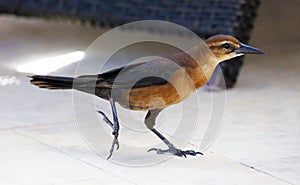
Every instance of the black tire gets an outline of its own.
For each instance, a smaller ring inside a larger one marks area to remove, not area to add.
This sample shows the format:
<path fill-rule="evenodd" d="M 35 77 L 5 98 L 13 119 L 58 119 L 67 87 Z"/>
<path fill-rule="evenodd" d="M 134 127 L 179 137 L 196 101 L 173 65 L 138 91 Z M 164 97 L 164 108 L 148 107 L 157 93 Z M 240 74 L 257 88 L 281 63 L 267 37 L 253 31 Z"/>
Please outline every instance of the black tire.
<path fill-rule="evenodd" d="M 253 24 L 259 4 L 259 0 L 200 0 L 196 1 L 192 0 L 174 0 L 170 1 L 160 0 L 154 0 L 150 1 L 144 0 L 125 0 L 116 2 L 108 0 L 8 0 L 0 0 L 0 13 L 5 13 L 26 16 L 32 16 L 53 19 L 64 19 L 79 20 L 84 23 L 88 23 L 95 26 L 110 27 L 114 27 L 132 21 L 149 19 L 156 20 L 167 20 L 179 24 L 188 28 L 198 34 L 201 38 L 206 38 L 213 35 L 222 33 L 232 35 L 236 37 L 243 42 L 247 43 L 249 39 Z M 238 74 L 242 64 L 243 58 L 237 58 L 229 62 L 220 64 L 224 75 L 227 88 L 233 87 L 237 80 Z M 210 83 L 217 86 L 222 86 L 216 81 L 212 80 Z M 216 80 L 216 75 L 221 75 L 218 73 L 214 74 Z"/>

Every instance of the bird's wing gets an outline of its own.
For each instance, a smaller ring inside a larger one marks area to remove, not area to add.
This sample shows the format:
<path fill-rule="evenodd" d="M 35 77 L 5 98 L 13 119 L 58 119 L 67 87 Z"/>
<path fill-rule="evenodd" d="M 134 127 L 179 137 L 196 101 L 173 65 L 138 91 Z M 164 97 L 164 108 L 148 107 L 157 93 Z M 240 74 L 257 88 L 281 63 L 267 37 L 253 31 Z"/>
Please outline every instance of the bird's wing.
<path fill-rule="evenodd" d="M 76 79 L 84 86 L 89 86 L 91 85 L 99 87 L 114 88 L 127 88 L 136 87 L 134 88 L 146 87 L 154 85 L 163 85 L 167 83 L 175 72 L 176 71 L 182 68 L 180 60 L 171 60 L 170 61 L 171 57 L 166 58 L 158 58 L 139 63 L 132 64 L 106 72 L 101 74 L 95 75 L 88 75 L 80 76 Z"/>

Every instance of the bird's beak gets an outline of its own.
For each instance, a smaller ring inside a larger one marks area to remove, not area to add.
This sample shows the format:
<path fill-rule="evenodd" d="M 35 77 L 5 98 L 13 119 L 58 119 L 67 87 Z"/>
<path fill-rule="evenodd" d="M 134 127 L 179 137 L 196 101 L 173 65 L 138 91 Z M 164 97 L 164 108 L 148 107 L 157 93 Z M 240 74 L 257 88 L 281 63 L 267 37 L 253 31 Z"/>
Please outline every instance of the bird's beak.
<path fill-rule="evenodd" d="M 234 51 L 238 54 L 265 54 L 265 52 L 256 48 L 249 46 L 245 44 L 241 44 L 241 45 L 242 46 Z"/>

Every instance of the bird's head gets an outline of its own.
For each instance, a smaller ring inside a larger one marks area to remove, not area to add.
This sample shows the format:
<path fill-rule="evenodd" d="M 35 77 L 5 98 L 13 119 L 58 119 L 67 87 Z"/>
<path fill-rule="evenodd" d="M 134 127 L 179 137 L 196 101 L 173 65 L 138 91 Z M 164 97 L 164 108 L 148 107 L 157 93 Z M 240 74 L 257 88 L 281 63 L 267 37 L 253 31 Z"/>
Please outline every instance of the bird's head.
<path fill-rule="evenodd" d="M 234 37 L 226 35 L 216 35 L 209 38 L 205 41 L 208 46 L 219 62 L 221 62 L 235 57 L 244 55 L 245 54 L 264 54 L 264 52 L 256 48 L 247 45 L 242 43 Z"/>

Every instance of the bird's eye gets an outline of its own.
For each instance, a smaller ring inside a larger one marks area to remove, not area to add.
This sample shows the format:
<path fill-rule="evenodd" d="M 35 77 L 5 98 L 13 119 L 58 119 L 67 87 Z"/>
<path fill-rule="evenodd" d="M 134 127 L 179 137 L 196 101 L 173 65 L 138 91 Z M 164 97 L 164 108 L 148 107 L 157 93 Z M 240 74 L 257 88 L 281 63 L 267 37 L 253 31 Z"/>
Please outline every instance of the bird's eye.
<path fill-rule="evenodd" d="M 231 45 L 227 43 L 226 43 L 222 45 L 222 49 L 223 47 L 224 49 L 228 50 L 232 49 Z"/>

